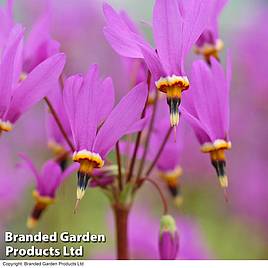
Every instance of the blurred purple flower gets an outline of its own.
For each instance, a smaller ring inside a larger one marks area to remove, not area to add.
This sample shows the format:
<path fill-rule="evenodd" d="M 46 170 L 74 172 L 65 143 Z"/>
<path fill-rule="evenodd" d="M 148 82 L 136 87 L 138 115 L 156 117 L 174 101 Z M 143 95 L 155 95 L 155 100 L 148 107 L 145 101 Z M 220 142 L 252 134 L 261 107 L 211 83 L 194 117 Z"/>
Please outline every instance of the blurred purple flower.
<path fill-rule="evenodd" d="M 199 38 L 196 43 L 196 52 L 203 55 L 208 62 L 210 57 L 211 56 L 213 56 L 217 59 L 219 59 L 219 53 L 223 48 L 223 42 L 219 37 L 218 21 L 219 17 L 220 14 L 225 5 L 227 4 L 228 0 L 213 0 L 214 3 L 209 16 L 208 24 L 206 29 L 205 30 Z"/>
<path fill-rule="evenodd" d="M 41 215 L 48 205 L 53 204 L 57 190 L 66 178 L 72 173 L 78 169 L 78 164 L 74 163 L 63 172 L 62 172 L 61 168 L 59 164 L 52 160 L 47 161 L 43 166 L 41 172 L 39 172 L 31 160 L 24 154 L 20 154 L 21 158 L 23 159 L 25 163 L 27 168 L 32 172 L 36 181 L 36 189 L 33 191 L 33 195 L 36 201 L 36 203 L 32 213 L 27 222 L 27 227 L 31 229 L 35 227 Z"/>
<path fill-rule="evenodd" d="M 138 85 L 133 89 L 121 100 L 117 106 L 113 110 L 114 100 L 114 90 L 112 81 L 109 77 L 101 82 L 97 65 L 93 65 L 85 77 L 78 75 L 74 75 L 66 80 L 63 96 L 64 104 L 71 127 L 74 144 L 76 150 L 73 155 L 73 160 L 80 163 L 80 168 L 78 174 L 78 182 L 77 199 L 80 200 L 83 196 L 89 180 L 92 174 L 94 168 L 101 168 L 104 164 L 104 160 L 107 155 L 113 148 L 118 140 L 123 136 L 137 131 L 143 127 L 144 123 L 140 118 L 147 97 L 146 84 L 142 83 Z"/>
<path fill-rule="evenodd" d="M 170 116 L 171 126 L 177 126 L 179 121 L 178 107 L 180 103 L 181 95 L 182 91 L 189 88 L 189 82 L 184 70 L 184 61 L 186 56 L 205 28 L 207 24 L 207 12 L 211 7 L 211 2 L 206 0 L 202 1 L 193 0 L 189 1 L 165 0 L 156 0 L 153 15 L 153 31 L 157 49 L 153 49 L 144 39 L 125 19 L 121 14 L 117 14 L 109 4 L 104 4 L 103 8 L 107 25 L 104 29 L 104 33 L 111 46 L 122 56 L 133 58 L 143 58 L 145 61 L 153 77 L 156 87 L 161 91 L 167 94 L 167 99 L 170 109 L 171 118 Z"/>
<path fill-rule="evenodd" d="M 229 140 L 229 95 L 231 75 L 231 65 L 228 57 L 227 70 L 227 74 L 225 75 L 224 70 L 220 63 L 215 59 L 211 57 L 211 64 L 210 68 L 204 61 L 196 61 L 193 65 L 191 77 L 192 81 L 192 91 L 183 99 L 182 110 L 186 120 L 190 123 L 201 146 L 202 153 L 210 153 L 212 164 L 215 168 L 222 187 L 226 188 L 228 185 L 228 181 L 225 172 L 225 164 L 226 166 L 224 150 L 231 148 L 231 143 Z"/>
<path fill-rule="evenodd" d="M 22 114 L 39 101 L 51 90 L 56 87 L 60 75 L 63 69 L 65 61 L 65 58 L 63 54 L 57 54 L 49 58 L 37 66 L 23 81 L 19 81 L 19 77 L 21 73 L 22 47 L 23 29 L 17 24 L 12 30 L 8 39 L 7 44 L 2 54 L 0 69 L 0 92 L 1 96 L 0 105 L 0 131 L 8 131 L 12 130 L 12 124 L 14 124 Z"/>

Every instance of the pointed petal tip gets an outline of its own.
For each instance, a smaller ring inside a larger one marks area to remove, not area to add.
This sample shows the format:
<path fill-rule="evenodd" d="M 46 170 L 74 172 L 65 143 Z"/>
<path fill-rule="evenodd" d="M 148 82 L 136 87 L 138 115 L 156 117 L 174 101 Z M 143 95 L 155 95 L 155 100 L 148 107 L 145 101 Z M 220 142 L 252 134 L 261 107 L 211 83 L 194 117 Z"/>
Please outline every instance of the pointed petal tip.
<path fill-rule="evenodd" d="M 27 220 L 27 221 L 26 225 L 29 230 L 33 230 L 37 225 L 37 220 L 31 217 L 30 216 Z"/>
<path fill-rule="evenodd" d="M 227 187 L 228 189 L 228 178 L 225 174 L 224 176 L 218 176 L 220 183 L 221 187 L 225 189 L 225 191 Z"/>
<path fill-rule="evenodd" d="M 74 209 L 74 214 L 76 214 L 78 210 L 79 204 L 81 199 L 76 199 L 76 201 Z"/>
<path fill-rule="evenodd" d="M 179 207 L 180 209 L 183 203 L 183 197 L 180 195 L 179 195 L 175 197 L 173 202 L 174 202 L 175 207 L 179 209 Z"/>

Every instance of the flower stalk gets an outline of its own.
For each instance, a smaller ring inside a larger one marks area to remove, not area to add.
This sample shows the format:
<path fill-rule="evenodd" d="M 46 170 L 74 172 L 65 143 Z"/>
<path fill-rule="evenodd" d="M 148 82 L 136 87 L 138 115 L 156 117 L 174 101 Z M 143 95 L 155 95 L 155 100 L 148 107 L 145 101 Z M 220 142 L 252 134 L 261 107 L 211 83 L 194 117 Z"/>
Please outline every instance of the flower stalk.
<path fill-rule="evenodd" d="M 117 253 L 117 259 L 122 260 L 128 260 L 129 258 L 128 243 L 128 223 L 129 209 L 126 207 L 120 204 L 115 204 L 113 208 L 114 210 L 115 225 L 116 229 Z"/>
<path fill-rule="evenodd" d="M 44 99 L 49 108 L 50 111 L 55 120 L 55 121 L 57 124 L 63 136 L 66 141 L 72 152 L 76 151 L 75 150 L 74 146 L 70 140 L 61 122 L 52 104 L 47 97 L 44 97 Z"/>

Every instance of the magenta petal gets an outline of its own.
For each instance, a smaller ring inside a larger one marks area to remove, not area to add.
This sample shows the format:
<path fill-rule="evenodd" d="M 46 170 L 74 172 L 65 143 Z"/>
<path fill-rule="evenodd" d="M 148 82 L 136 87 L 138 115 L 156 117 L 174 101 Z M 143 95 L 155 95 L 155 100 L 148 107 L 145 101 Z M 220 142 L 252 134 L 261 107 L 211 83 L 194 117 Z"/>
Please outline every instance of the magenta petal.
<path fill-rule="evenodd" d="M 14 72 L 16 65 L 16 58 L 19 46 L 23 36 L 23 29 L 18 25 L 16 25 L 12 30 L 12 31 L 7 42 L 6 47 L 3 52 L 0 68 L 0 117 L 3 117 L 5 113 L 8 108 L 11 98 L 12 94 L 12 90 L 14 78 L 15 73 Z"/>
<path fill-rule="evenodd" d="M 109 77 L 105 79 L 100 86 L 97 98 L 98 98 L 98 102 L 97 115 L 98 116 L 97 123 L 99 124 L 106 119 L 109 114 L 111 111 L 114 105 L 115 99 L 115 92 L 112 79 Z"/>
<path fill-rule="evenodd" d="M 208 130 L 204 128 L 204 127 L 200 121 L 185 109 L 183 108 L 185 107 L 181 107 L 180 109 L 185 120 L 189 123 L 193 130 L 200 144 L 204 144 L 206 142 L 211 142 L 212 140 L 207 133 L 208 133 Z"/>
<path fill-rule="evenodd" d="M 161 235 L 159 243 L 159 247 L 160 257 L 162 260 L 175 260 L 177 256 L 179 245 L 178 235 L 176 231 L 173 235 L 169 232 L 164 231 Z"/>
<path fill-rule="evenodd" d="M 67 114 L 71 129 L 75 148 L 79 148 L 79 142 L 78 137 L 76 133 L 76 126 L 77 122 L 76 117 L 77 97 L 78 94 L 83 82 L 83 77 L 79 75 L 75 75 L 68 78 L 65 82 L 63 93 L 63 100 L 64 106 L 66 113 Z"/>
<path fill-rule="evenodd" d="M 119 103 L 113 110 L 99 131 L 97 135 L 96 139 L 94 143 L 94 152 L 99 153 L 104 158 L 114 146 L 117 141 L 128 132 L 131 127 L 135 122 L 139 120 L 147 98 L 147 89 L 146 83 L 140 83 L 127 94 Z"/>
<path fill-rule="evenodd" d="M 39 64 L 46 59 L 51 56 L 59 52 L 60 44 L 51 38 L 49 31 L 50 29 L 50 24 L 51 18 L 49 13 L 42 16 L 33 27 L 25 46 L 25 50 L 24 71 L 28 73 Z"/>
<path fill-rule="evenodd" d="M 28 76 L 14 91 L 14 95 L 8 112 L 7 119 L 14 123 L 18 119 L 20 115 L 47 95 L 49 91 L 55 89 L 58 85 L 58 81 L 59 77 L 62 72 L 65 62 L 65 54 L 60 53 L 49 58 L 37 66 Z"/>
<path fill-rule="evenodd" d="M 20 158 L 24 161 L 27 167 L 32 173 L 34 176 L 37 183 L 38 185 L 38 183 L 41 179 L 41 177 L 37 169 L 30 158 L 25 154 L 23 153 L 19 153 Z"/>
<path fill-rule="evenodd" d="M 72 163 L 68 168 L 64 170 L 64 171 L 61 175 L 60 179 L 60 183 L 61 183 L 67 178 L 74 172 L 78 170 L 80 165 L 79 163 Z"/>
<path fill-rule="evenodd" d="M 177 74 L 181 73 L 180 66 L 182 54 L 181 56 L 181 35 L 183 31 L 183 21 L 180 15 L 179 6 L 177 0 L 157 0 L 154 7 L 153 18 L 153 23 L 154 37 L 156 44 L 158 54 L 162 64 L 164 68 L 168 75 Z"/>
<path fill-rule="evenodd" d="M 190 50 L 205 29 L 208 23 L 208 15 L 211 11 L 213 5 L 213 1 L 209 0 L 187 0 L 181 1 L 177 0 L 181 6 L 180 9 L 182 13 L 184 22 L 183 26 L 182 41 L 182 57 L 184 57 Z"/>
<path fill-rule="evenodd" d="M 60 184 L 61 180 L 60 181 L 62 171 L 59 165 L 59 164 L 52 160 L 49 160 L 43 165 L 41 173 L 41 180 L 37 188 L 38 191 L 40 195 L 54 197 L 56 191 Z"/>
<path fill-rule="evenodd" d="M 148 124 L 150 120 L 151 116 L 148 116 L 134 123 L 129 129 L 126 134 L 132 134 L 143 130 Z"/>
<path fill-rule="evenodd" d="M 4 7 L 0 8 L 0 29 L 1 27 L 0 36 L 0 50 L 2 50 L 5 45 L 8 38 L 8 36 L 11 30 L 14 25 L 13 14 L 13 0 L 7 0 L 6 3 L 6 5 Z"/>
<path fill-rule="evenodd" d="M 98 93 L 99 87 L 99 69 L 97 65 L 92 65 L 89 70 L 84 79 L 83 83 L 76 96 L 75 117 L 75 125 L 76 137 L 79 142 L 78 150 L 82 150 L 84 149 L 91 150 L 93 145 L 94 140 L 96 135 L 97 127 L 97 116 L 98 102 L 99 102 L 98 98 L 99 92 Z"/>
<path fill-rule="evenodd" d="M 154 50 L 148 46 L 143 46 L 145 45 L 140 44 L 140 48 L 142 52 L 144 59 L 153 77 L 154 81 L 156 81 L 162 76 L 166 76 L 167 74 L 164 70 L 161 63 L 159 58 Z"/>
<path fill-rule="evenodd" d="M 119 15 L 111 6 L 104 2 L 103 9 L 104 15 L 106 19 L 106 23 L 107 25 L 104 29 L 104 34 L 109 43 L 117 53 L 121 55 L 126 57 L 137 58 L 141 58 L 143 57 L 137 42 L 145 43 L 144 39 L 136 33 L 132 31 L 134 28 L 129 26 L 129 20 L 127 23 L 125 20 L 126 18 Z"/>

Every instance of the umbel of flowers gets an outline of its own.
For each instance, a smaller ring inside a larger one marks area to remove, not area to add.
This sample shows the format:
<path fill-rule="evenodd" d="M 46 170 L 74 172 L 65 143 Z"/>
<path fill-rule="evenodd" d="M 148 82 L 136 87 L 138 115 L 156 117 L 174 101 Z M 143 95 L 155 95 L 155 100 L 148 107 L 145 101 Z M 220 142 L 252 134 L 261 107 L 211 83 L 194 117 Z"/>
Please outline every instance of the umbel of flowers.
<path fill-rule="evenodd" d="M 16 23 L 12 16 L 12 0 L 1 12 L 0 25 L 4 25 L 0 37 L 1 62 L 0 67 L 0 133 L 10 131 L 20 117 L 35 104 L 44 99 L 49 109 L 47 116 L 47 124 L 49 144 L 54 153 L 52 157 L 44 163 L 40 172 L 28 157 L 22 155 L 24 161 L 35 177 L 36 185 L 33 193 L 35 205 L 27 221 L 28 228 L 33 229 L 40 220 L 43 213 L 56 199 L 57 190 L 72 172 L 77 171 L 76 206 L 83 197 L 87 188 L 99 188 L 108 198 L 114 214 L 117 259 L 129 259 L 131 250 L 128 237 L 128 223 L 129 215 L 138 192 L 146 182 L 156 189 L 163 206 L 158 246 L 160 259 L 177 259 L 179 250 L 179 237 L 176 222 L 169 212 L 169 204 L 163 191 L 167 188 L 177 206 L 182 204 L 181 192 L 183 127 L 181 123 L 175 135 L 175 140 L 170 137 L 172 130 L 178 127 L 180 113 L 185 122 L 191 126 L 201 146 L 202 152 L 209 153 L 212 164 L 215 168 L 222 188 L 228 188 L 225 151 L 231 148 L 229 136 L 229 95 L 231 72 L 229 59 L 227 63 L 226 74 L 219 60 L 220 45 L 217 19 L 226 1 L 220 0 L 156 0 L 154 5 L 152 29 L 154 40 L 153 46 L 148 43 L 125 12 L 117 12 L 106 3 L 103 7 L 106 23 L 104 34 L 109 43 L 118 54 L 127 59 L 127 63 L 132 66 L 138 62 L 138 75 L 133 74 L 131 70 L 126 78 L 133 87 L 116 102 L 114 96 L 120 96 L 122 92 L 116 91 L 111 77 L 101 78 L 98 64 L 91 65 L 85 74 L 66 75 L 64 71 L 65 55 L 59 52 L 61 45 L 50 36 L 51 13 L 46 11 L 36 23 L 24 45 L 24 28 Z M 185 68 L 186 56 L 190 53 L 195 44 L 199 52 L 204 55 L 205 60 L 194 61 L 190 75 Z M 163 190 L 155 177 L 159 177 L 165 182 Z M 167 100 L 160 99 L 163 92 Z M 182 99 L 182 92 L 186 90 L 188 91 Z M 69 165 L 69 160 L 75 162 Z"/>

